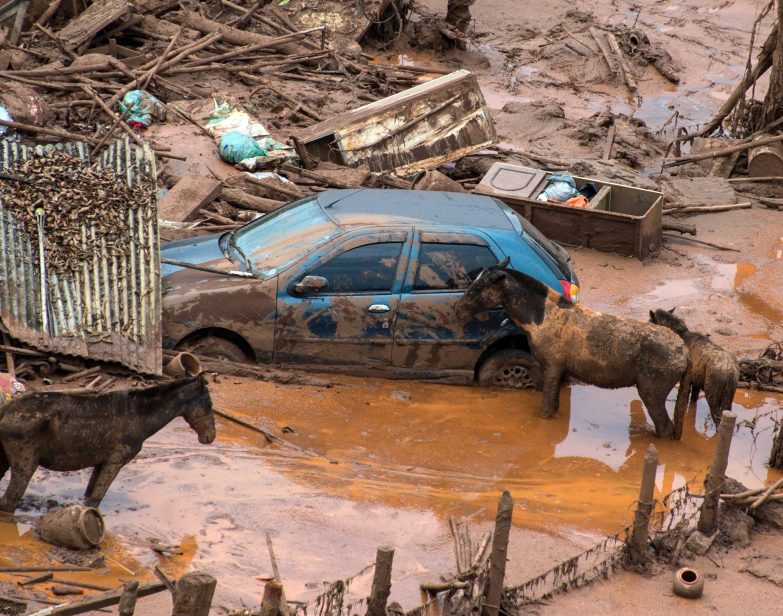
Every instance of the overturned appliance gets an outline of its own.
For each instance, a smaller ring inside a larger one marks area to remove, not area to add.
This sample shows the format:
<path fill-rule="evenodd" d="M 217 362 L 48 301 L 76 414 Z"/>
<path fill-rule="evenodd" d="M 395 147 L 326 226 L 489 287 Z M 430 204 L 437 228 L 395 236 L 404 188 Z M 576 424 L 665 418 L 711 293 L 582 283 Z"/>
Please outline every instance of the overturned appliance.
<path fill-rule="evenodd" d="M 158 220 L 154 154 L 148 146 L 136 147 L 125 138 L 108 147 L 92 168 L 87 147 L 83 142 L 32 147 L 0 140 L 0 320 L 12 337 L 45 351 L 120 363 L 141 373 L 160 374 L 162 358 Z"/>
<path fill-rule="evenodd" d="M 366 164 L 371 171 L 378 172 L 395 170 L 401 174 L 432 168 L 490 145 L 497 138 L 494 127 L 475 76 L 466 70 L 460 70 L 319 123 L 297 134 L 294 141 L 300 156 L 304 160 L 328 161 L 352 167 Z"/>
<path fill-rule="evenodd" d="M 474 192 L 499 198 L 528 220 L 549 238 L 562 243 L 633 256 L 643 261 L 660 247 L 662 239 L 662 196 L 660 192 L 571 175 L 576 188 L 582 190 L 589 187 L 592 197 L 586 200 L 584 208 L 542 200 L 541 196 L 555 175 L 542 170 L 503 163 L 495 163 L 489 170 Z"/>

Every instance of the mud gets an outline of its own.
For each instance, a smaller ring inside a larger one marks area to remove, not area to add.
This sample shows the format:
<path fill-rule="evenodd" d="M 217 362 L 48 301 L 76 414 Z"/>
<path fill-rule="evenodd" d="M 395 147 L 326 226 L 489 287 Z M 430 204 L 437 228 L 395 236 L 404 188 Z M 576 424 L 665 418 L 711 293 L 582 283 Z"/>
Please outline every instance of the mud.
<path fill-rule="evenodd" d="M 145 577 L 156 562 L 174 576 L 190 568 L 202 568 L 219 578 L 218 605 L 258 604 L 264 585 L 254 577 L 270 573 L 264 534 L 270 530 L 289 599 L 309 601 L 323 588 L 322 582 L 352 576 L 373 560 L 375 548 L 387 542 L 396 547 L 393 598 L 409 608 L 420 603 L 418 585 L 453 569 L 453 549 L 448 528 L 448 516 L 470 517 L 475 538 L 492 523 L 499 492 L 507 487 L 516 499 L 508 576 L 515 583 L 540 572 L 629 523 L 645 450 L 651 442 L 658 448 L 661 464 L 655 490 L 658 497 L 687 481 L 698 487 L 714 448 L 714 428 L 704 399 L 689 409 L 682 442 L 657 440 L 633 389 L 603 391 L 581 385 L 562 389 L 559 414 L 551 420 L 539 418 L 540 394 L 426 384 L 347 378 L 334 387 L 294 387 L 223 377 L 211 387 L 215 404 L 276 434 L 290 445 L 272 446 L 262 436 L 218 418 L 218 438 L 213 448 L 198 447 L 184 421 L 176 421 L 150 439 L 135 461 L 123 469 L 103 504 L 108 539 L 109 571 L 75 577 L 109 585 L 131 570 Z M 764 464 L 771 446 L 770 414 L 778 410 L 781 399 L 760 393 L 739 391 L 735 406 L 741 427 L 732 445 L 729 473 L 750 487 L 780 478 Z M 1 524 L 0 564 L 42 563 L 51 547 L 34 540 L 28 526 Z M 55 493 L 63 505 L 80 499 L 86 474 L 38 473 L 22 505 Z M 184 554 L 163 557 L 150 550 L 149 540 L 180 546 Z M 370 590 L 366 574 L 350 586 L 353 600 Z M 757 415 L 761 416 L 753 432 L 745 425 Z"/>

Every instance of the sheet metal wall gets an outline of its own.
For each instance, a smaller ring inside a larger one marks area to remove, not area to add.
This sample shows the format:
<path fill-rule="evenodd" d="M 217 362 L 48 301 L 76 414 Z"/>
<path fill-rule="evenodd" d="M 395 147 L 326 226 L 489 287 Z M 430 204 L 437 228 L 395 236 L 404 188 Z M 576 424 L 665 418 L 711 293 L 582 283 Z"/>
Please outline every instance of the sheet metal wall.
<path fill-rule="evenodd" d="M 162 362 L 159 245 L 154 154 L 147 146 L 142 148 L 121 139 L 105 150 L 95 167 L 114 171 L 121 183 L 145 185 L 152 195 L 150 205 L 124 211 L 130 229 L 127 239 L 131 249 L 125 257 L 109 256 L 99 230 L 91 225 L 82 225 L 80 242 L 95 239 L 79 270 L 65 279 L 50 273 L 46 276 L 46 311 L 43 310 L 39 268 L 33 264 L 32 255 L 37 249 L 37 238 L 31 238 L 0 203 L 0 318 L 13 337 L 42 350 L 120 363 L 141 373 L 160 374 Z M 85 165 L 89 165 L 89 151 L 84 143 L 60 144 L 30 148 L 4 140 L 0 142 L 0 169 L 9 168 L 33 156 L 47 156 L 55 150 L 62 150 L 81 159 Z"/>

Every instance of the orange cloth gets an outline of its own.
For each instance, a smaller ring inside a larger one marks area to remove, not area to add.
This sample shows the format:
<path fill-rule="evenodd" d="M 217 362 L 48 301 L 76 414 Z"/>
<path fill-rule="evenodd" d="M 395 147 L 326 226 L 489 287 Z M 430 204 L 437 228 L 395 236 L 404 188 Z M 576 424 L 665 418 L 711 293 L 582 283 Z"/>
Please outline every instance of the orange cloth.
<path fill-rule="evenodd" d="M 566 201 L 565 204 L 572 207 L 583 208 L 587 208 L 589 205 L 589 200 L 585 196 L 580 194 Z"/>

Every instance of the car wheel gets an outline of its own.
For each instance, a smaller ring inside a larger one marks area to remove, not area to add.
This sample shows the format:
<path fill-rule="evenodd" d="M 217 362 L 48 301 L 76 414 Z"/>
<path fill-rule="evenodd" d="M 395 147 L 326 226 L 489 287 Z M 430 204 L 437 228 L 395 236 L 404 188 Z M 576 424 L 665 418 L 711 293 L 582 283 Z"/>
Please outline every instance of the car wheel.
<path fill-rule="evenodd" d="M 542 389 L 543 378 L 540 366 L 530 353 L 519 349 L 505 349 L 492 354 L 479 368 L 477 379 L 478 384 L 482 386 L 507 388 L 512 389 Z"/>
<path fill-rule="evenodd" d="M 245 352 L 236 344 L 220 336 L 204 336 L 180 345 L 182 350 L 188 351 L 197 355 L 235 362 L 248 362 L 249 359 Z"/>

